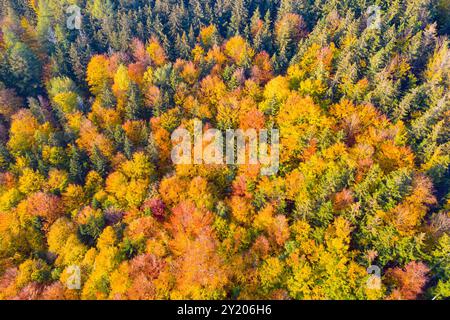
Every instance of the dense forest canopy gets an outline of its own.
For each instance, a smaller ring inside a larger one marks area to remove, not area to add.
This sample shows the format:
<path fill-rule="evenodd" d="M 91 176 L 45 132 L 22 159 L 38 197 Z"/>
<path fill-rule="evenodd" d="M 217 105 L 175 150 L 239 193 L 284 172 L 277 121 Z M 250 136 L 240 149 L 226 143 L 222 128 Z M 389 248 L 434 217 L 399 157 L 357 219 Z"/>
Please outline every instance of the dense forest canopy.
<path fill-rule="evenodd" d="M 450 98 L 449 2 L 444 0 L 181 0 L 0 0 L 0 299 L 448 299 L 450 295 L 450 138 Z M 204 129 L 278 129 L 280 133 L 279 171 L 273 176 L 261 176 L 259 164 L 219 165 L 203 164 L 175 165 L 171 159 L 172 133 L 180 127 L 190 131 L 200 119 Z"/>

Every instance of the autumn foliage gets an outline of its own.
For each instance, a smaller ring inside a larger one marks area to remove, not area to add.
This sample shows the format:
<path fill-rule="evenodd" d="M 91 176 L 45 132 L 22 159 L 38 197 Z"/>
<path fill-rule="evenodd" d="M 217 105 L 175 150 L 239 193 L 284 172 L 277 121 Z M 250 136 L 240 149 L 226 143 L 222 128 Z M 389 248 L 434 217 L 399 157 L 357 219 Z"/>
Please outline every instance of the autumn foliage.
<path fill-rule="evenodd" d="M 446 299 L 450 298 L 449 105 L 450 66 L 448 38 L 441 14 L 432 10 L 430 1 L 375 1 L 384 11 L 380 30 L 368 28 L 365 1 L 185 1 L 181 4 L 164 1 L 87 1 L 82 31 L 67 29 L 61 1 L 19 1 L 8 9 L 9 1 L 0 1 L 0 277 L 0 299 L 174 299 L 296 299 L 300 300 L 413 299 Z M 279 170 L 272 176 L 261 175 L 259 164 L 174 164 L 171 155 L 175 142 L 170 138 L 177 128 L 192 133 L 200 120 L 200 130 L 280 130 Z M 381 271 L 376 286 L 371 286 L 371 267 Z M 80 287 L 70 286 L 76 276 Z"/>

